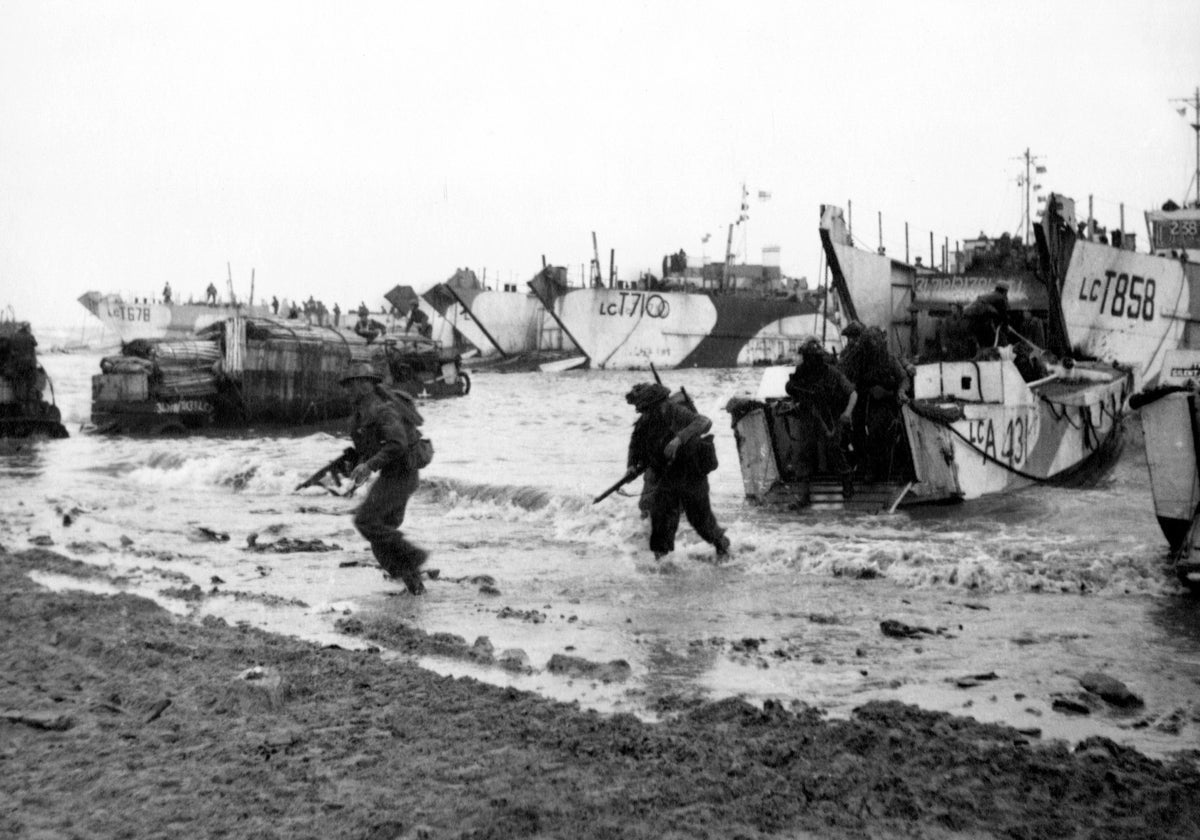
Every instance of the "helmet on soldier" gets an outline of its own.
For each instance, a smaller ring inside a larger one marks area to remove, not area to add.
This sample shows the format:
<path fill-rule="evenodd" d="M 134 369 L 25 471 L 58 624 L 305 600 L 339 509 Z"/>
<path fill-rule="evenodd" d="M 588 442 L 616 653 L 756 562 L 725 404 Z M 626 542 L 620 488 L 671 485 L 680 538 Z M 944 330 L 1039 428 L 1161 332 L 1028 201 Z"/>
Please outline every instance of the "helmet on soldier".
<path fill-rule="evenodd" d="M 637 383 L 626 395 L 626 401 L 635 407 L 636 411 L 643 412 L 668 398 L 671 392 L 665 387 L 656 383 Z"/>

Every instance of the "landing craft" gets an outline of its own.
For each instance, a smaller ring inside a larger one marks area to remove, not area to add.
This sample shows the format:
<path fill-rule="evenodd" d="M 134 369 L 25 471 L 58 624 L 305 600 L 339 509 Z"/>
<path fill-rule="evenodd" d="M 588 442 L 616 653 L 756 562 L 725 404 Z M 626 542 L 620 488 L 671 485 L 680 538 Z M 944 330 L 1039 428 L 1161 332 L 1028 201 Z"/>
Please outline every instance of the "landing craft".
<path fill-rule="evenodd" d="M 515 284 L 496 290 L 486 289 L 472 270 L 460 268 L 447 280 L 432 287 L 423 294 L 423 300 L 485 357 L 497 355 L 503 357 L 542 352 L 573 351 L 575 345 L 563 333 L 556 319 L 548 315 L 541 300 L 534 294 L 517 291 Z M 551 269 L 557 271 L 565 273 L 565 269 Z"/>
<path fill-rule="evenodd" d="M 317 326 L 294 320 L 235 317 L 211 326 L 187 340 L 140 340 L 124 344 L 121 354 L 101 360 L 101 373 L 93 377 L 92 423 L 97 431 L 160 434 L 183 433 L 212 426 L 238 428 L 257 423 L 302 426 L 344 419 L 353 412 L 353 403 L 339 381 L 351 362 L 366 361 L 380 371 L 385 385 L 406 391 L 413 396 L 431 398 L 466 395 L 471 385 L 456 353 L 443 351 L 439 342 L 417 335 L 397 334 L 366 337 L 348 329 Z"/>
<path fill-rule="evenodd" d="M 152 297 L 88 291 L 77 299 L 81 304 L 124 342 L 140 339 L 187 338 L 197 331 L 224 320 L 239 312 L 242 316 L 265 317 L 271 314 L 270 307 L 262 305 L 247 305 L 228 302 L 214 303 L 168 302 Z"/>
<path fill-rule="evenodd" d="M 1153 253 L 1137 252 L 1135 235 L 1114 230 L 1100 241 L 1094 221 L 1077 222 L 1074 200 L 1051 193 L 1044 221 L 1038 228 L 1039 245 L 1055 257 L 1047 259 L 1049 272 L 1060 292 L 1065 325 L 1077 354 L 1111 360 L 1132 366 L 1138 386 L 1154 386 L 1161 376 L 1167 352 L 1179 348 L 1200 348 L 1200 263 L 1190 261 L 1189 252 L 1200 258 L 1200 234 L 1192 238 L 1188 247 L 1155 248 Z M 1152 245 L 1183 241 L 1179 238 L 1162 239 L 1162 221 L 1150 223 Z M 1147 214 L 1147 219 L 1175 216 L 1177 212 Z"/>
<path fill-rule="evenodd" d="M 547 310 L 588 359 L 591 368 L 632 369 L 695 367 L 730 367 L 768 364 L 794 354 L 804 339 L 829 333 L 824 323 L 827 314 L 822 297 L 783 277 L 777 265 L 731 265 L 720 263 L 690 267 L 685 256 L 670 265 L 662 280 L 646 274 L 636 282 L 615 281 L 590 288 L 571 288 L 541 274 L 529 283 Z"/>
<path fill-rule="evenodd" d="M 1200 589 L 1200 445 L 1200 350 L 1175 350 L 1167 351 L 1159 384 L 1135 394 L 1130 400 L 1130 406 L 1138 412 L 1143 426 L 1147 462 L 1156 516 L 1166 538 L 1177 575 L 1182 584 L 1192 589 Z"/>
<path fill-rule="evenodd" d="M 894 404 L 886 469 L 863 486 L 860 475 L 851 483 L 852 497 L 847 497 L 841 477 L 817 470 L 812 506 L 887 512 L 902 504 L 975 498 L 1045 482 L 1091 481 L 1111 466 L 1120 450 L 1121 421 L 1130 384 L 1129 372 L 1111 365 L 1051 358 L 1040 372 L 1032 376 L 1021 351 L 1005 345 L 969 359 L 949 358 L 944 345 L 944 322 L 970 294 L 1002 283 L 1015 291 L 1010 302 L 1028 332 L 1048 332 L 1052 349 L 1065 343 L 1065 329 L 1055 314 L 1055 302 L 1027 254 L 1005 237 L 1003 250 L 983 242 L 963 257 L 962 271 L 937 270 L 909 264 L 852 245 L 841 208 L 822 206 L 820 232 L 837 296 L 848 316 L 883 330 L 892 355 L 910 361 L 911 391 Z M 765 369 L 757 395 L 732 399 L 729 404 L 747 497 L 758 502 L 788 504 L 799 496 L 794 424 L 812 409 L 784 391 L 791 367 Z M 1030 346 L 1028 335 L 1010 339 Z M 862 461 L 862 453 L 850 453 L 852 461 Z"/>
<path fill-rule="evenodd" d="M 68 433 L 61 421 L 61 413 L 54 402 L 53 385 L 42 366 L 36 361 L 36 353 L 31 346 L 26 349 L 34 357 L 29 360 L 32 364 L 24 372 L 13 351 L 14 343 L 36 343 L 28 323 L 17 321 L 10 306 L 0 319 L 0 438 L 22 438 L 34 436 L 45 436 L 55 438 L 67 438 Z M 52 397 L 49 403 L 44 398 L 47 393 Z M 16 337 L 23 329 L 27 335 Z"/>
<path fill-rule="evenodd" d="M 1082 353 L 1133 366 L 1138 387 L 1154 387 L 1162 374 L 1167 352 L 1176 349 L 1200 349 L 1200 88 L 1185 102 L 1192 110 L 1191 126 L 1196 136 L 1196 160 L 1192 183 L 1198 192 L 1191 203 L 1185 193 L 1182 205 L 1168 199 L 1159 210 L 1145 212 L 1150 253 L 1137 251 L 1136 234 L 1125 230 L 1123 209 L 1119 228 L 1110 231 L 1093 219 L 1090 200 L 1086 219 L 1078 218 L 1074 200 L 1051 193 L 1044 222 L 1038 227 L 1039 243 L 1050 256 L 1048 267 L 1061 292 L 1065 320 L 1073 342 Z"/>
<path fill-rule="evenodd" d="M 1140 262 L 1128 266 L 1117 262 L 1110 247 L 1087 242 L 1080 245 L 1097 264 L 1089 271 L 1067 272 L 1064 294 L 1078 281 L 1080 300 L 1093 304 L 1103 278 L 1096 318 L 1096 342 L 1121 334 L 1123 311 L 1148 334 L 1140 345 L 1127 340 L 1113 351 L 1127 353 L 1134 362 L 1150 357 L 1145 378 L 1148 386 L 1129 400 L 1141 417 L 1155 513 L 1167 541 L 1179 581 L 1191 590 L 1200 590 L 1200 404 L 1200 255 L 1200 87 L 1188 104 L 1193 110 L 1192 127 L 1196 135 L 1196 167 L 1192 182 L 1197 192 L 1191 204 L 1185 194 L 1182 206 L 1168 200 L 1161 210 L 1145 213 L 1153 256 L 1138 255 Z M 1069 217 L 1059 227 L 1068 236 L 1071 229 Z M 1126 245 L 1127 236 L 1122 235 L 1118 244 Z M 1091 233 L 1091 222 L 1081 228 Z"/>

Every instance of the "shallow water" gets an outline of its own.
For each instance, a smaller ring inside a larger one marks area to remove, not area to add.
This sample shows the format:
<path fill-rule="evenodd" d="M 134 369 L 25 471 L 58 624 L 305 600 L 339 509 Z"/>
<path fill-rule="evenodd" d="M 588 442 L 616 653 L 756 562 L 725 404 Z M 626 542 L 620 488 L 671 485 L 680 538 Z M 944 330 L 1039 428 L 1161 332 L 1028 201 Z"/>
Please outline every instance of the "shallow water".
<path fill-rule="evenodd" d="M 505 374 L 476 372 L 469 396 L 421 405 L 437 453 L 409 510 L 406 533 L 429 550 L 440 576 L 423 599 L 411 599 L 382 575 L 349 520 L 354 500 L 292 488 L 346 445 L 336 432 L 258 432 L 164 440 L 100 437 L 79 432 L 90 411 L 90 382 L 101 353 L 43 355 L 71 438 L 0 449 L 0 542 L 13 551 L 48 536 L 58 551 L 105 569 L 109 580 L 92 586 L 147 594 L 181 614 L 211 614 L 346 647 L 362 643 L 335 632 L 336 619 L 379 611 L 408 620 L 427 631 L 489 638 L 496 649 L 524 649 L 535 672 L 524 675 L 446 660 L 425 660 L 429 667 L 648 717 L 694 698 L 801 701 L 840 716 L 868 699 L 891 698 L 1042 731 L 1043 736 L 1076 739 L 1099 733 L 1155 754 L 1199 747 L 1200 605 L 1182 596 L 1166 564 L 1166 545 L 1155 521 L 1137 426 L 1117 467 L 1099 487 L 1083 490 L 1035 488 L 1006 497 L 867 518 L 772 513 L 745 503 L 725 401 L 757 387 L 758 370 L 666 371 L 666 384 L 685 387 L 714 423 L 721 466 L 712 478 L 714 509 L 733 540 L 734 558 L 721 564 L 685 523 L 672 558 L 654 563 L 634 497 L 618 494 L 594 506 L 590 499 L 621 476 L 633 413 L 622 397 L 639 374 L 619 371 Z M 1127 716 L 1104 710 L 1074 717 L 1051 709 L 1055 695 L 1077 693 L 1079 674 L 1108 672 L 1145 698 L 1147 707 Z M 607 684 L 550 675 L 544 665 L 554 653 L 631 664 L 629 681 Z M 341 547 L 328 553 L 258 554 L 244 550 L 252 532 L 264 543 L 282 537 L 323 540 Z M 885 618 L 936 631 L 922 640 L 895 640 L 880 633 Z M 491 576 L 500 594 L 485 594 L 470 577 Z M 964 689 L 957 679 L 992 673 L 996 676 Z M 45 575 L 48 587 L 81 584 Z M 214 542 L 200 528 L 230 536 Z"/>

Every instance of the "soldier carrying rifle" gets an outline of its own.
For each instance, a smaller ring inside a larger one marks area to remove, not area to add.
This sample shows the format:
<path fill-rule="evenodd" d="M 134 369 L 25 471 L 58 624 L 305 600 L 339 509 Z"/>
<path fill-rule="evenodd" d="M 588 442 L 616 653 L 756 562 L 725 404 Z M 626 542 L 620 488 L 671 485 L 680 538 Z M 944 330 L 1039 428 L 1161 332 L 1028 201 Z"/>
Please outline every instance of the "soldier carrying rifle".
<path fill-rule="evenodd" d="M 629 444 L 627 478 L 651 469 L 655 483 L 649 503 L 651 526 L 650 546 L 657 560 L 674 550 L 681 511 L 700 536 L 715 547 L 719 558 L 728 555 L 730 543 L 711 510 L 707 472 L 715 467 L 715 454 L 710 458 L 704 457 L 703 446 L 711 446 L 711 440 L 701 441 L 711 427 L 711 420 L 682 404 L 669 399 L 670 391 L 659 383 L 638 383 L 625 398 L 639 413 Z"/>

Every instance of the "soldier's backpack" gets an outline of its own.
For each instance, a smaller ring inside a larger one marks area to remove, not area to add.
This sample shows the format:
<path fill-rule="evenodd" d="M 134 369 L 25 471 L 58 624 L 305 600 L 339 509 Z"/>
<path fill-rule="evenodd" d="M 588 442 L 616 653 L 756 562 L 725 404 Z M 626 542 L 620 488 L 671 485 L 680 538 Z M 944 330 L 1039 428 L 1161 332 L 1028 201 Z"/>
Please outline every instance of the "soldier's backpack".
<path fill-rule="evenodd" d="M 420 437 L 408 450 L 408 459 L 410 469 L 417 470 L 422 469 L 427 466 L 432 460 L 434 452 L 432 442 L 428 439 L 424 437 Z"/>

